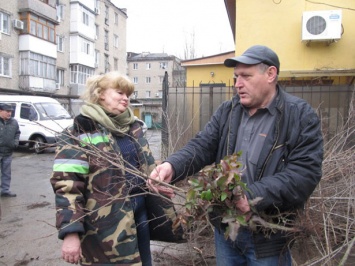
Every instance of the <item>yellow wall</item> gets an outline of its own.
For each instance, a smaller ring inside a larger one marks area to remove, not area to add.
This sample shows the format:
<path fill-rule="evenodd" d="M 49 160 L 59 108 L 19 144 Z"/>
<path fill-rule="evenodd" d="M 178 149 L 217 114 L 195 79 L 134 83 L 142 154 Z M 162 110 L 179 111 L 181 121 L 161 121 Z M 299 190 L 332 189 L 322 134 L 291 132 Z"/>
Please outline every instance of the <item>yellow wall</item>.
<path fill-rule="evenodd" d="M 346 73 L 343 75 L 354 75 L 355 71 L 355 11 L 355 0 L 337 0 L 315 1 L 329 4 L 315 4 L 305 0 L 281 0 L 277 1 L 267 0 L 236 0 L 236 33 L 235 37 L 236 49 L 236 56 L 242 53 L 249 47 L 256 44 L 262 44 L 268 46 L 277 52 L 279 56 L 281 64 L 281 72 L 280 76 L 291 76 L 295 77 L 304 76 L 317 70 L 339 70 L 344 69 L 351 73 Z M 338 42 L 332 43 L 328 46 L 322 42 L 311 42 L 308 47 L 305 42 L 301 42 L 302 18 L 303 11 L 329 10 L 341 9 L 332 6 L 342 7 L 342 23 L 344 30 L 342 37 Z M 302 71 L 307 73 L 300 74 Z M 345 8 L 351 8 L 351 10 Z"/>
<path fill-rule="evenodd" d="M 228 68 L 221 64 L 219 65 L 212 65 L 194 66 L 190 66 L 186 68 L 186 77 L 187 87 L 199 87 L 201 83 L 224 83 L 228 86 L 233 86 L 233 68 Z M 215 73 L 211 76 L 211 72 Z"/>

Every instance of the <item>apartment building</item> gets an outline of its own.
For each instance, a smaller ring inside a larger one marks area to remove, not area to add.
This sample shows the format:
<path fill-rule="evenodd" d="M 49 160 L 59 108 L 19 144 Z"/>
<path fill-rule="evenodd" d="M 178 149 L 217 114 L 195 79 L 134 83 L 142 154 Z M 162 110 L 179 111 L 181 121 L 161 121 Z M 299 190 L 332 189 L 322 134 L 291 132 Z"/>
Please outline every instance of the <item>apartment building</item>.
<path fill-rule="evenodd" d="M 12 94 L 45 95 L 62 100 L 75 115 L 78 111 L 76 100 L 83 92 L 87 78 L 93 75 L 115 70 L 125 73 L 127 68 L 126 57 L 126 23 L 127 17 L 126 10 L 118 8 L 108 0 L 25 0 L 21 1 L 7 1 L 7 5 L 0 6 L 0 94 Z"/>
<path fill-rule="evenodd" d="M 133 53 L 131 52 L 127 54 L 127 59 L 128 71 L 127 75 L 131 78 L 135 85 L 135 97 L 133 98 L 144 100 L 155 98 L 162 98 L 162 85 L 165 73 L 166 72 L 168 73 L 170 86 L 175 87 L 183 87 L 185 80 L 185 73 L 184 69 L 181 65 L 180 59 L 172 55 L 169 55 L 165 53 L 151 53 L 147 52 L 141 53 Z"/>
<path fill-rule="evenodd" d="M 185 70 L 181 65 L 180 59 L 172 55 L 169 55 L 165 53 L 153 53 L 147 52 L 139 53 L 127 52 L 127 74 L 134 83 L 135 85 L 135 91 L 131 101 L 137 100 L 143 105 L 138 109 L 134 109 L 135 115 L 145 120 L 148 127 L 158 127 L 161 125 L 162 117 L 162 112 L 161 108 L 162 104 L 162 89 L 165 73 L 167 73 L 170 87 L 177 87 L 182 88 L 185 84 L 185 76 L 186 78 Z"/>

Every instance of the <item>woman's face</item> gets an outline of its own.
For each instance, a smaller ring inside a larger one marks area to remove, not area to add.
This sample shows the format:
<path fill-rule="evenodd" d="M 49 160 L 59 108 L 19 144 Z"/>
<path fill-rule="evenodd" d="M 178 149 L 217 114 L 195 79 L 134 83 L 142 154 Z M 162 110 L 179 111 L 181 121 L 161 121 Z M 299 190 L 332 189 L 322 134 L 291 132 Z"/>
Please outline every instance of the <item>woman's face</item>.
<path fill-rule="evenodd" d="M 107 88 L 102 94 L 101 92 L 99 103 L 109 112 L 117 115 L 123 113 L 127 108 L 129 104 L 129 99 L 126 93 L 119 89 Z"/>

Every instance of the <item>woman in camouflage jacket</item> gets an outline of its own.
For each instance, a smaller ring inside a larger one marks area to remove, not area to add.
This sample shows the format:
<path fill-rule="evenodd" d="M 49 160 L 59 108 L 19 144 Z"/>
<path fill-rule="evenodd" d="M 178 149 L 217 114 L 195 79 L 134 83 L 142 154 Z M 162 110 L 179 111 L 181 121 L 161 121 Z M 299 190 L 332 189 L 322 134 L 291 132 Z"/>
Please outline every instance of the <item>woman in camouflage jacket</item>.
<path fill-rule="evenodd" d="M 55 157 L 51 181 L 55 194 L 55 199 L 57 211 L 56 218 L 56 225 L 59 231 L 59 238 L 63 239 L 62 254 L 63 259 L 70 263 L 79 263 L 83 265 L 146 265 L 151 265 L 149 230 L 145 205 L 145 181 L 143 177 L 148 175 L 155 166 L 153 157 L 146 139 L 144 138 L 141 124 L 134 116 L 128 105 L 129 101 L 128 97 L 133 93 L 134 85 L 125 77 L 115 72 L 111 72 L 106 74 L 89 78 L 86 92 L 82 97 L 86 102 L 80 110 L 81 114 L 75 118 L 73 127 L 62 133 Z"/>

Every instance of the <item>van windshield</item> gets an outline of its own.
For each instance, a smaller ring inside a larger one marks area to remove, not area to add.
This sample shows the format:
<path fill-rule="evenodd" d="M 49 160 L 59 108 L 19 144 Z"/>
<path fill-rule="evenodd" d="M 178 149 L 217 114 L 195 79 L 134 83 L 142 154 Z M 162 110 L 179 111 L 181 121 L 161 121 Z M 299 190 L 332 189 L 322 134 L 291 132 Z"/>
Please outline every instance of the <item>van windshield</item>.
<path fill-rule="evenodd" d="M 72 118 L 65 108 L 61 105 L 56 103 L 36 103 L 35 105 L 40 115 L 40 120 L 55 120 L 66 119 L 70 119 Z"/>

